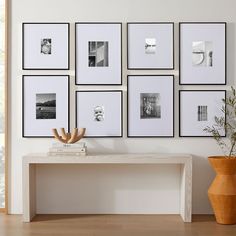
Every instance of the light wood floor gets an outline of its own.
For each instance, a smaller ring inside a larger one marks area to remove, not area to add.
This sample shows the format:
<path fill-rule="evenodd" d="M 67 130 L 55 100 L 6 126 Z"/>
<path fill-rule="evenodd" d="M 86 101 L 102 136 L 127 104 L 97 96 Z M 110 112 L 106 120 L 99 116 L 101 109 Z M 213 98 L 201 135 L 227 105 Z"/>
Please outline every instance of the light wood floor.
<path fill-rule="evenodd" d="M 23 223 L 22 220 L 21 215 L 6 215 L 0 214 L 0 236 L 79 236 L 156 236 L 232 236 L 236 236 L 236 225 L 232 225 L 226 226 L 217 224 L 214 220 L 214 216 L 204 215 L 197 215 L 193 216 L 193 223 L 183 223 L 180 216 L 174 215 L 39 215 L 30 223 Z"/>

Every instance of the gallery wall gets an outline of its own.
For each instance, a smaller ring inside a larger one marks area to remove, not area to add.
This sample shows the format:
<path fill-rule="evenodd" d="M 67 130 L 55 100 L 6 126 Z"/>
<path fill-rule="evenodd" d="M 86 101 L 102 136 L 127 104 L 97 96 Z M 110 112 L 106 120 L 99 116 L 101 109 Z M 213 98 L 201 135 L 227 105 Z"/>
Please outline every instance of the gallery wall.
<path fill-rule="evenodd" d="M 90 153 L 188 153 L 193 155 L 193 213 L 212 213 L 207 197 L 207 190 L 214 176 L 213 170 L 209 166 L 207 159 L 209 155 L 222 154 L 212 138 L 179 138 L 179 120 L 178 89 L 227 89 L 234 84 L 236 62 L 235 61 L 235 23 L 236 19 L 235 10 L 236 4 L 234 0 L 219 1 L 211 0 L 206 1 L 202 0 L 195 1 L 191 0 L 129 0 L 102 0 L 98 1 L 94 0 L 89 1 L 83 0 L 37 0 L 33 1 L 27 0 L 11 0 L 11 56 L 9 94 L 11 116 L 9 142 L 11 147 L 9 159 L 9 212 L 15 214 L 22 213 L 22 174 L 21 161 L 23 155 L 33 152 L 46 152 L 52 143 L 53 139 L 22 138 L 22 75 L 42 74 L 69 74 L 71 78 L 71 127 L 75 126 L 74 107 L 74 92 L 79 89 L 115 89 L 124 91 L 124 137 L 112 139 L 85 139 Z M 84 166 L 78 167 L 69 165 L 52 167 L 44 165 L 36 170 L 38 179 L 37 186 L 37 210 L 42 213 L 52 212 L 76 213 L 74 212 L 88 213 L 92 212 L 131 213 L 178 213 L 180 168 L 176 166 L 140 166 L 136 168 L 129 166 Z M 224 21 L 228 23 L 227 28 L 227 86 L 179 86 L 179 75 L 178 22 L 184 21 Z M 126 124 L 127 75 L 135 75 L 138 74 L 173 74 L 175 78 L 175 138 L 127 138 Z M 75 86 L 75 40 L 74 23 L 79 21 L 104 22 L 123 22 L 122 34 L 123 86 Z M 22 63 L 22 22 L 71 22 L 70 58 L 71 63 L 69 71 L 23 71 L 21 67 Z M 160 70 L 144 71 L 127 70 L 126 45 L 126 22 L 136 22 L 134 21 L 145 22 L 175 22 L 175 70 L 159 71 Z"/>

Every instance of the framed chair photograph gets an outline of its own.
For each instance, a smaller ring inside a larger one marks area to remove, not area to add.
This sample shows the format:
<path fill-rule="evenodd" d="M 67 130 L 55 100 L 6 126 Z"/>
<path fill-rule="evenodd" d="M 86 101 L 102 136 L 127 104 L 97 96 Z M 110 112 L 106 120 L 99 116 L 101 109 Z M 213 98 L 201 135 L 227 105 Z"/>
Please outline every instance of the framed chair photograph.
<path fill-rule="evenodd" d="M 226 90 L 180 90 L 179 93 L 179 137 L 213 137 L 203 130 L 208 126 L 211 127 L 215 124 L 215 117 L 226 117 L 222 111 L 222 106 L 224 106 L 222 99 L 226 98 Z M 225 137 L 225 131 L 221 131 L 221 136 Z"/>
<path fill-rule="evenodd" d="M 128 117 L 127 134 L 128 137 L 174 137 L 174 75 L 131 75 L 127 77 L 128 83 L 128 90 L 127 113 Z"/>
<path fill-rule="evenodd" d="M 28 138 L 53 137 L 52 128 L 65 128 L 66 132 L 69 132 L 70 128 L 69 109 L 70 111 L 69 96 L 70 95 L 69 88 L 69 76 L 65 75 L 24 75 L 22 79 L 22 94 L 23 98 L 22 105 L 23 109 L 22 110 L 22 136 Z"/>
<path fill-rule="evenodd" d="M 75 24 L 76 38 L 76 85 L 121 85 L 122 83 L 122 23 L 91 23 L 80 22 Z"/>
<path fill-rule="evenodd" d="M 136 23 L 127 23 L 127 68 L 130 69 L 140 70 L 147 69 L 158 69 L 167 70 L 174 69 L 174 23 L 170 22 L 142 22 Z"/>
<path fill-rule="evenodd" d="M 183 22 L 179 24 L 179 42 L 180 52 L 179 56 L 180 72 L 180 85 L 226 85 L 226 22 Z"/>
<path fill-rule="evenodd" d="M 70 27 L 69 23 L 22 23 L 22 69 L 25 70 L 69 70 L 69 65 L 70 55 L 69 51 L 70 33 Z"/>
<path fill-rule="evenodd" d="M 82 127 L 86 128 L 86 132 L 84 137 L 118 137 L 123 137 L 123 92 L 120 90 L 96 90 L 86 91 L 82 90 L 76 92 L 76 102 L 75 100 L 76 108 L 76 127 Z"/>

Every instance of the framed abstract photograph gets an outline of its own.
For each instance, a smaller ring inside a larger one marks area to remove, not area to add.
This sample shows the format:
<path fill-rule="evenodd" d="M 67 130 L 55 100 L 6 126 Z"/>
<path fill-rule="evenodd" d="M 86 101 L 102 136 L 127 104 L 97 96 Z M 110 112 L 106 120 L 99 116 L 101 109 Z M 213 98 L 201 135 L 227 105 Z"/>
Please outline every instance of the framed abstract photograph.
<path fill-rule="evenodd" d="M 122 23 L 75 23 L 76 39 L 76 85 L 122 85 L 122 34 L 121 36 L 122 28 Z"/>
<path fill-rule="evenodd" d="M 215 124 L 215 116 L 220 117 L 226 117 L 222 111 L 222 106 L 224 106 L 222 99 L 225 99 L 226 95 L 226 90 L 180 90 L 179 93 L 179 137 L 213 137 L 203 130 L 208 126 L 212 127 L 211 126 Z M 222 130 L 221 136 L 225 136 L 225 132 Z"/>
<path fill-rule="evenodd" d="M 226 85 L 226 22 L 202 22 L 198 23 L 194 22 L 185 23 L 179 23 L 179 37 L 180 56 L 179 60 L 180 68 L 180 85 Z"/>
<path fill-rule="evenodd" d="M 65 75 L 23 75 L 22 94 L 23 98 L 22 105 L 22 123 L 23 121 L 22 130 L 22 136 L 30 138 L 31 137 L 53 137 L 52 130 L 54 128 L 60 128 L 64 127 L 68 133 L 70 128 L 69 125 L 69 76 Z"/>
<path fill-rule="evenodd" d="M 174 137 L 174 75 L 131 75 L 127 77 L 128 83 L 128 99 L 127 112 L 128 116 L 127 135 L 129 137 Z"/>
<path fill-rule="evenodd" d="M 128 60 L 127 65 L 128 69 L 134 69 L 138 70 L 143 69 L 163 69 L 161 70 L 170 69 L 174 69 L 174 23 L 164 22 L 160 23 L 150 22 L 152 23 L 145 22 L 141 23 L 127 23 L 127 56 Z"/>
<path fill-rule="evenodd" d="M 76 127 L 85 127 L 86 129 L 85 137 L 123 137 L 123 132 L 122 128 L 123 124 L 123 116 L 122 112 L 123 102 L 122 91 L 118 90 L 101 90 L 97 91 L 94 90 L 90 91 L 76 91 Z"/>
<path fill-rule="evenodd" d="M 22 23 L 22 69 L 25 70 L 69 70 L 69 51 L 70 31 L 70 27 L 69 23 Z"/>

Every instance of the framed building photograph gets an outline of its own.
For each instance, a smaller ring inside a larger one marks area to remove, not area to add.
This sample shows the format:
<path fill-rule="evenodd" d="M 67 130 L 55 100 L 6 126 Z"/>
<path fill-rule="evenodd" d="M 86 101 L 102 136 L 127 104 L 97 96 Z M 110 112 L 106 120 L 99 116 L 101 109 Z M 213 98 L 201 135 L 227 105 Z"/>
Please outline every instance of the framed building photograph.
<path fill-rule="evenodd" d="M 76 127 L 82 127 L 86 128 L 85 137 L 123 137 L 123 115 L 122 111 L 123 103 L 122 91 L 118 90 L 94 90 L 90 91 L 76 91 Z"/>
<path fill-rule="evenodd" d="M 127 113 L 128 117 L 127 134 L 128 137 L 174 137 L 174 75 L 131 75 L 127 77 L 128 82 L 128 86 Z"/>
<path fill-rule="evenodd" d="M 76 85 L 121 85 L 122 83 L 122 23 L 89 23 L 75 23 L 76 39 Z"/>
<path fill-rule="evenodd" d="M 69 23 L 22 23 L 22 69 L 25 70 L 69 70 L 69 51 L 70 31 L 70 27 Z"/>
<path fill-rule="evenodd" d="M 174 23 L 166 22 L 159 23 L 153 22 L 144 22 L 142 23 L 127 23 L 127 59 L 128 57 L 127 65 L 128 69 L 134 69 L 138 70 L 145 69 L 163 69 L 161 70 L 170 69 L 174 69 Z"/>
<path fill-rule="evenodd" d="M 212 127 L 215 123 L 215 116 L 220 117 L 226 117 L 222 111 L 222 107 L 224 106 L 222 99 L 225 99 L 226 95 L 226 90 L 180 90 L 179 93 L 179 137 L 213 137 L 208 135 L 210 134 L 203 130 L 208 126 Z M 225 137 L 225 132 L 221 131 L 220 135 Z"/>
<path fill-rule="evenodd" d="M 30 138 L 31 137 L 53 137 L 52 128 L 64 128 L 68 133 L 70 128 L 69 125 L 69 76 L 65 75 L 24 75 L 22 79 L 23 79 L 22 94 L 23 98 L 22 105 L 22 136 Z"/>
<path fill-rule="evenodd" d="M 184 22 L 179 24 L 179 40 L 180 54 L 179 58 L 180 72 L 180 85 L 226 85 L 226 22 Z"/>

